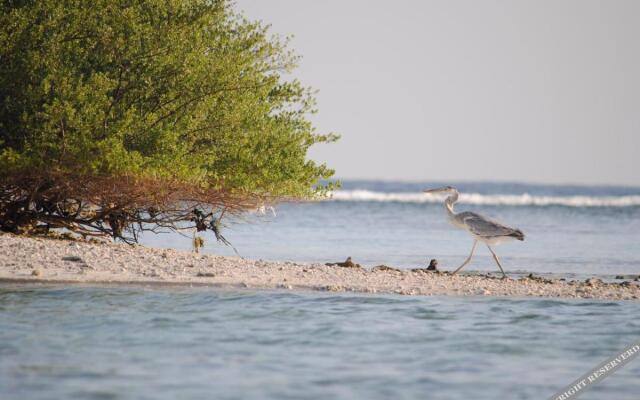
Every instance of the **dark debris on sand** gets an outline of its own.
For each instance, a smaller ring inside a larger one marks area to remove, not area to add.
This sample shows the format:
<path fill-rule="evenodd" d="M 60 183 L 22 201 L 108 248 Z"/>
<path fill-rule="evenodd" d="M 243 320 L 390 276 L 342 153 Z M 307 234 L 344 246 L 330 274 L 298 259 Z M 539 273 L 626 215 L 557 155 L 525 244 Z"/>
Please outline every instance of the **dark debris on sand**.
<path fill-rule="evenodd" d="M 338 266 L 346 268 L 362 268 L 362 266 L 353 262 L 351 257 L 350 256 L 343 262 L 327 263 L 324 265 L 329 266 Z"/>

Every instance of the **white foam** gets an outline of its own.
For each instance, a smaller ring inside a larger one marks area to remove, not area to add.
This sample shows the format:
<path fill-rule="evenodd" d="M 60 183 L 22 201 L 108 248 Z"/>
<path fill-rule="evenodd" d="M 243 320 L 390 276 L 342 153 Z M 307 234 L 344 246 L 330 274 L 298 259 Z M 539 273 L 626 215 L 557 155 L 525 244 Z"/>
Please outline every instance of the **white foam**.
<path fill-rule="evenodd" d="M 488 195 L 476 193 L 461 193 L 458 202 L 463 204 L 484 205 L 531 206 L 545 206 L 556 205 L 572 207 L 625 207 L 640 206 L 640 195 L 612 196 L 534 196 L 526 193 L 517 195 L 505 194 L 494 194 Z M 357 202 L 388 202 L 411 203 L 442 203 L 444 196 L 421 193 L 403 192 L 392 193 L 363 190 L 339 190 L 329 194 L 329 200 Z"/>

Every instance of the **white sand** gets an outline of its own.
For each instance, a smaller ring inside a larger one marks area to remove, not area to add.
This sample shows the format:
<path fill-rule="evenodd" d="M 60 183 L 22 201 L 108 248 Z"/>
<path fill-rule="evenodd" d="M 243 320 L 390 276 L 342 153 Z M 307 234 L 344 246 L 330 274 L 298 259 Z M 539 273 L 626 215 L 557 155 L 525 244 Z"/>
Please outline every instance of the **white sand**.
<path fill-rule="evenodd" d="M 508 296 L 520 296 L 636 300 L 640 298 L 640 287 L 637 282 L 615 283 L 602 283 L 594 279 L 590 283 L 553 280 L 549 282 L 531 279 L 501 279 L 485 277 L 404 271 L 374 271 L 366 269 L 285 262 L 269 262 L 188 252 L 109 243 L 93 243 L 40 238 L 21 237 L 0 233 L 0 282 L 10 282 L 104 284 L 157 284 L 204 285 L 255 288 L 295 289 L 373 293 L 391 293 L 407 295 Z"/>

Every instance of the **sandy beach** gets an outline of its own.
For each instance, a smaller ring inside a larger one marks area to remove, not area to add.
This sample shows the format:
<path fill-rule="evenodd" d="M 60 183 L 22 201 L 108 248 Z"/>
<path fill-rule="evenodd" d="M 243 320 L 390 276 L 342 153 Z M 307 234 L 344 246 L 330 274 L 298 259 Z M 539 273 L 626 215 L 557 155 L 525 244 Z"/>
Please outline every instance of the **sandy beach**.
<path fill-rule="evenodd" d="M 0 280 L 4 282 L 84 284 L 126 284 L 205 285 L 243 288 L 401 294 L 406 295 L 503 296 L 605 299 L 614 300 L 636 300 L 640 298 L 640 287 L 637 281 L 630 280 L 613 283 L 605 283 L 596 278 L 583 281 L 570 281 L 538 278 L 502 279 L 486 276 L 462 275 L 452 276 L 446 273 L 439 273 L 381 268 L 348 267 L 288 262 L 271 262 L 188 252 L 112 243 L 101 243 L 15 236 L 10 234 L 0 234 Z"/>

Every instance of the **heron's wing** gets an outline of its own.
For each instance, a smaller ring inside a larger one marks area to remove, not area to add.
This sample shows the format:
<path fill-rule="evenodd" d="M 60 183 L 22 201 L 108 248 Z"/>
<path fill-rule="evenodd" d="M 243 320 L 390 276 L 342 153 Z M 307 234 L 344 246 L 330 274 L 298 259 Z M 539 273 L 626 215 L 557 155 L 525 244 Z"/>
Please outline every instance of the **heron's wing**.
<path fill-rule="evenodd" d="M 493 237 L 512 236 L 520 232 L 518 230 L 508 227 L 496 221 L 484 216 L 471 212 L 465 212 L 458 215 L 464 224 L 474 234 L 479 236 L 488 238 Z"/>

